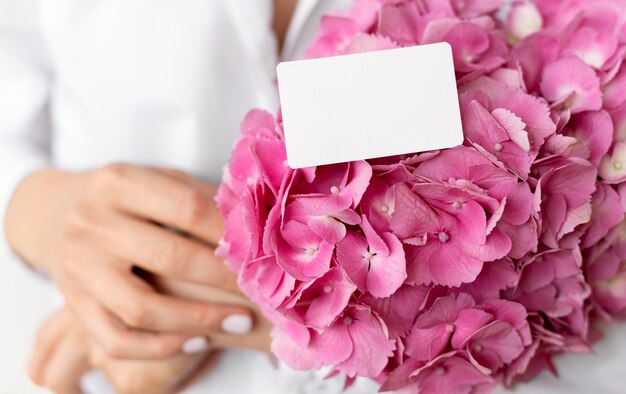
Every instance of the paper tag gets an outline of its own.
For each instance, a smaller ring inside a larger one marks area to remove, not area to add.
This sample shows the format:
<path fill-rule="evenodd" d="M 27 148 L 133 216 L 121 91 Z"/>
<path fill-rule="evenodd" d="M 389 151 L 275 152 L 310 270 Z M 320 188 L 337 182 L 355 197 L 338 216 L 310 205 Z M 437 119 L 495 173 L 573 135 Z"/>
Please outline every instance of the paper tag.
<path fill-rule="evenodd" d="M 448 148 L 459 145 L 464 142 L 451 47 L 446 42 L 428 45 L 325 58 L 279 63 L 277 70 L 288 161 L 290 168 L 298 168 Z"/>

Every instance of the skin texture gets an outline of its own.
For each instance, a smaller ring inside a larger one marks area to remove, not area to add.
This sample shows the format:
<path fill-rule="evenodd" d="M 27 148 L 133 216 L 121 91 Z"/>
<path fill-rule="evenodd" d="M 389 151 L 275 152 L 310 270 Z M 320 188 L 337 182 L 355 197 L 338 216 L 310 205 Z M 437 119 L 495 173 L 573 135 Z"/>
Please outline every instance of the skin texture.
<path fill-rule="evenodd" d="M 134 265 L 165 278 L 173 278 L 221 288 L 225 291 L 236 292 L 235 277 L 214 254 L 214 247 L 221 234 L 221 220 L 213 201 L 215 187 L 201 183 L 177 172 L 123 165 L 112 165 L 101 169 L 78 174 L 47 170 L 35 173 L 25 179 L 16 192 L 7 214 L 7 237 L 14 250 L 33 266 L 49 273 L 64 295 L 70 308 L 79 316 L 88 333 L 96 338 L 111 357 L 125 359 L 151 359 L 166 358 L 180 353 L 183 342 L 199 334 L 203 335 L 221 331 L 221 321 L 231 314 L 250 315 L 250 310 L 240 307 L 215 303 L 201 303 L 159 293 L 133 272 Z"/>
<path fill-rule="evenodd" d="M 177 392 L 195 380 L 200 374 L 213 366 L 219 353 L 215 352 L 196 355 L 178 355 L 166 360 L 117 360 L 109 357 L 99 344 L 88 336 L 69 308 L 65 307 L 53 314 L 42 326 L 37 336 L 29 368 L 29 376 L 34 383 L 48 388 L 56 393 L 65 394 L 80 394 L 79 379 L 89 368 L 96 368 L 102 371 L 120 394 L 141 394 L 145 393 L 164 394 Z"/>

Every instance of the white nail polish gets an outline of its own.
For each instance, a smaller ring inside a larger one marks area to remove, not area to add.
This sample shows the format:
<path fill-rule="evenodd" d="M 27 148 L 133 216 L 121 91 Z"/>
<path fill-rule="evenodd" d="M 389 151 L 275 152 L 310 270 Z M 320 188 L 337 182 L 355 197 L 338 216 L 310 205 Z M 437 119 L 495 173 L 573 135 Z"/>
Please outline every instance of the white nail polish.
<path fill-rule="evenodd" d="M 252 328 L 252 321 L 249 315 L 242 314 L 234 314 L 225 318 L 222 322 L 222 330 L 228 333 L 241 335 L 246 334 L 250 332 Z"/>
<path fill-rule="evenodd" d="M 194 337 L 189 339 L 183 343 L 182 348 L 182 352 L 185 354 L 192 354 L 199 353 L 207 351 L 210 347 L 209 341 L 206 337 L 202 336 L 197 336 L 199 337 Z"/>

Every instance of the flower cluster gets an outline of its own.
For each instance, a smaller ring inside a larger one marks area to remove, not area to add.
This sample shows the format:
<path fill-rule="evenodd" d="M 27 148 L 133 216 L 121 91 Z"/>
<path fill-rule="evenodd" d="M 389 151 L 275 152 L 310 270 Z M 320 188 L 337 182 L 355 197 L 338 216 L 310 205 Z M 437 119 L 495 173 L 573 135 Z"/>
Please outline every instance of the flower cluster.
<path fill-rule="evenodd" d="M 552 368 L 551 358 L 557 353 L 590 351 L 591 322 L 626 314 L 626 56 L 626 3 L 620 0 L 551 0 L 515 1 L 504 8 L 502 0 L 357 0 L 345 13 L 323 16 L 317 37 L 306 52 L 308 57 L 331 56 L 441 42 L 452 45 L 465 138 L 464 145 L 446 150 L 295 170 L 287 166 L 281 119 L 257 109 L 248 113 L 217 197 L 227 230 L 218 251 L 239 275 L 239 285 L 274 325 L 272 349 L 277 356 L 295 369 L 316 369 L 329 365 L 334 373 L 347 374 L 347 385 L 357 376 L 373 378 L 386 390 L 402 388 L 421 393 L 489 392 L 497 383 L 510 385 Z"/>

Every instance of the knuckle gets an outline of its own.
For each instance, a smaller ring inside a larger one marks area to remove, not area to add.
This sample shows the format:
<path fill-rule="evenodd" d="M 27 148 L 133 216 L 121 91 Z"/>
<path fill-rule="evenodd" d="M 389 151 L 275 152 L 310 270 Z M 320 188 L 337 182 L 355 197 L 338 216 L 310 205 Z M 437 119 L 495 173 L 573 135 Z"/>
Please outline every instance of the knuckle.
<path fill-rule="evenodd" d="M 154 344 L 152 349 L 151 349 L 153 353 L 153 358 L 157 359 L 161 359 L 169 357 L 175 354 L 175 353 L 170 345 L 162 341 L 159 341 Z"/>
<path fill-rule="evenodd" d="M 210 208 L 211 200 L 198 190 L 189 190 L 181 197 L 178 203 L 178 214 L 182 223 L 185 228 L 182 230 L 190 230 L 198 227 Z"/>
<path fill-rule="evenodd" d="M 66 248 L 61 254 L 60 260 L 61 262 L 60 269 L 61 267 L 61 274 L 66 278 L 73 278 L 80 277 L 84 270 L 84 266 L 80 258 L 70 248 Z"/>
<path fill-rule="evenodd" d="M 142 328 L 147 327 L 151 325 L 153 321 L 152 313 L 147 306 L 147 303 L 141 300 L 133 302 L 128 302 L 125 306 L 121 313 L 121 319 L 127 326 L 135 328 Z"/>
<path fill-rule="evenodd" d="M 95 215 L 92 210 L 90 210 L 88 206 L 81 204 L 76 204 L 70 208 L 64 218 L 64 230 L 67 235 L 78 235 L 86 233 L 95 226 L 97 221 Z"/>
<path fill-rule="evenodd" d="M 183 248 L 179 243 L 172 241 L 163 242 L 156 246 L 153 257 L 156 268 L 162 273 L 176 273 L 185 269 L 184 266 L 186 258 Z"/>
<path fill-rule="evenodd" d="M 221 331 L 221 319 L 218 313 L 212 308 L 199 308 L 193 315 L 194 319 L 199 326 L 203 327 L 210 332 L 216 332 Z"/>
<path fill-rule="evenodd" d="M 107 357 L 114 359 L 121 359 L 125 358 L 126 354 L 126 346 L 124 342 L 120 337 L 116 336 L 112 336 L 105 341 L 102 345 L 102 347 Z"/>
<path fill-rule="evenodd" d="M 118 179 L 123 179 L 128 175 L 129 167 L 128 165 L 120 163 L 113 163 L 107 165 L 102 168 L 102 173 L 109 177 L 113 180 Z"/>
<path fill-rule="evenodd" d="M 144 390 L 145 386 L 140 378 L 134 377 L 130 374 L 122 371 L 117 373 L 113 376 L 110 377 L 110 378 L 118 393 L 123 394 L 142 394 L 147 392 Z"/>
<path fill-rule="evenodd" d="M 114 186 L 121 180 L 127 177 L 129 169 L 127 165 L 119 163 L 112 163 L 114 164 L 109 164 L 93 172 L 92 181 L 92 188 L 96 190 L 107 190 Z"/>

